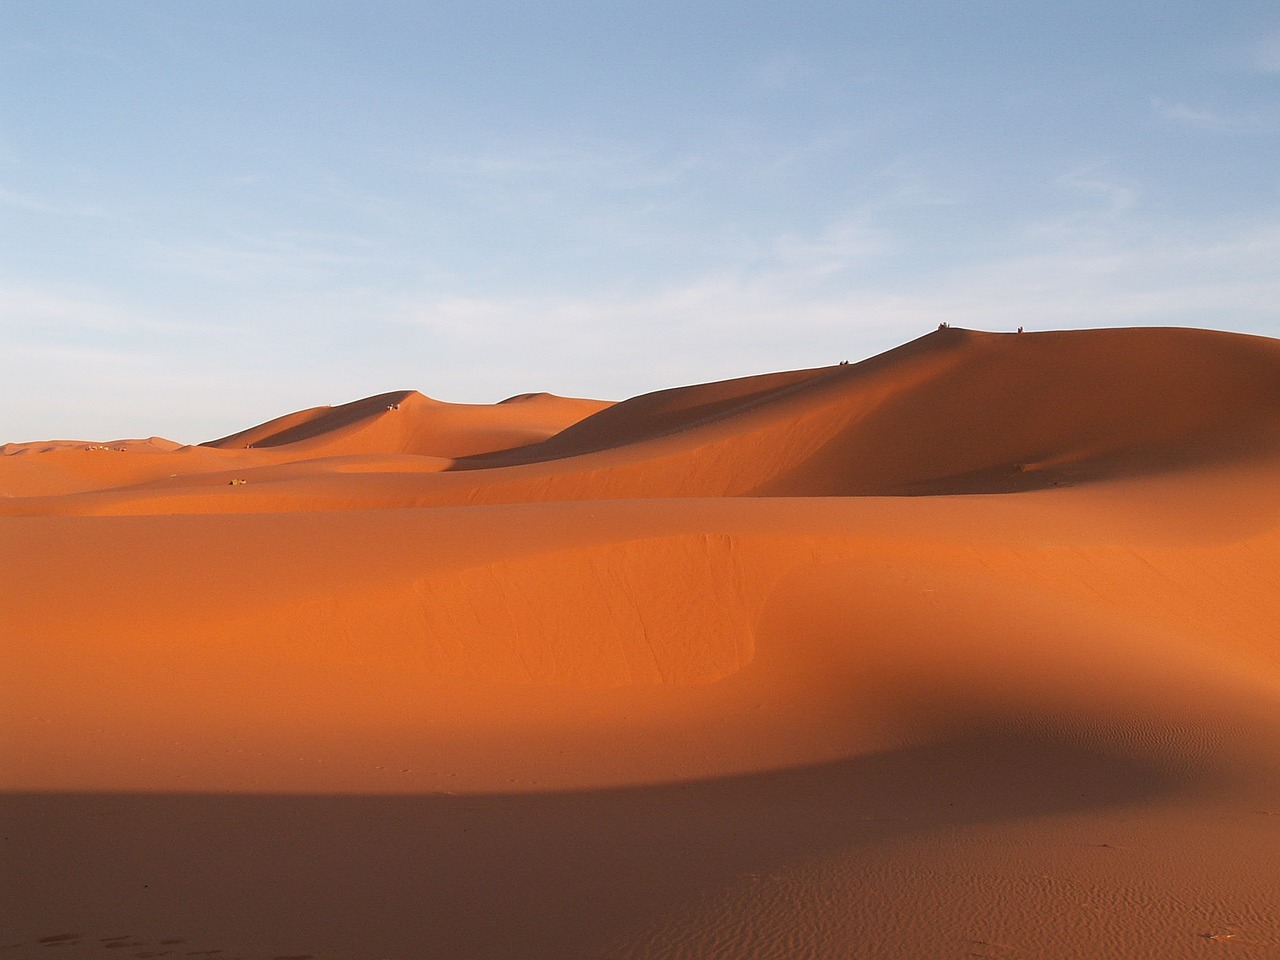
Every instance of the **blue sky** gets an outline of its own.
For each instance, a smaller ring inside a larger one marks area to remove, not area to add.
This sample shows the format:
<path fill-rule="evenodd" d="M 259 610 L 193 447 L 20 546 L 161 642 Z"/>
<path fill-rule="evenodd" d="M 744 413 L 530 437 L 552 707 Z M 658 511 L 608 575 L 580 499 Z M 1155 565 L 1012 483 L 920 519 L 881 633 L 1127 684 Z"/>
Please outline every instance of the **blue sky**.
<path fill-rule="evenodd" d="M 893 0 L 866 2 L 297 2 L 209 3 L 6 0 L 0 25 L 0 441 L 161 435 L 193 443 L 299 408 L 409 387 L 449 401 L 488 402 L 532 390 L 617 399 L 665 386 L 866 357 L 946 323 L 988 329 L 1190 324 L 1280 337 L 1280 6 L 1267 2 Z"/>

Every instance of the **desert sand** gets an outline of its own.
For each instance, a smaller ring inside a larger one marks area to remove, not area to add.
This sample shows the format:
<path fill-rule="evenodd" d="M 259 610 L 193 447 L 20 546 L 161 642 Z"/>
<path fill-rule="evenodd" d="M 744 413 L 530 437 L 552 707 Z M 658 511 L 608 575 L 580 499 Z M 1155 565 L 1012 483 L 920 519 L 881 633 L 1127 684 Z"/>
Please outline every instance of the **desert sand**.
<path fill-rule="evenodd" d="M 450 405 L 409 390 L 298 412 L 196 447 L 151 440 L 16 442 L 0 448 L 0 884 L 0 958 L 190 957 L 355 960 L 438 958 L 1280 958 L 1280 340 L 1173 328 L 997 334 L 946 328 L 864 361 L 667 390 L 615 403 L 528 393 L 494 405 Z"/>

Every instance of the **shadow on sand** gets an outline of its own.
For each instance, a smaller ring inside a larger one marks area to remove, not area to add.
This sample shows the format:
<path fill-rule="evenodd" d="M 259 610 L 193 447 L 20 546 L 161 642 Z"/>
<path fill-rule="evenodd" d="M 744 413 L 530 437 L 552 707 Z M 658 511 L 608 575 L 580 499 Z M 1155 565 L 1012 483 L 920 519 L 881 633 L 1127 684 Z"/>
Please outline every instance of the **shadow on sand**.
<path fill-rule="evenodd" d="M 617 954 L 637 931 L 749 874 L 761 874 L 834 851 L 867 848 L 869 855 L 886 842 L 935 828 L 1134 803 L 1177 788 L 1172 774 L 1078 745 L 988 732 L 909 749 L 796 769 L 669 785 L 526 795 L 334 796 L 23 793 L 0 796 L 4 889 L 0 958 L 64 956 L 148 956 L 404 958 L 584 957 Z"/>

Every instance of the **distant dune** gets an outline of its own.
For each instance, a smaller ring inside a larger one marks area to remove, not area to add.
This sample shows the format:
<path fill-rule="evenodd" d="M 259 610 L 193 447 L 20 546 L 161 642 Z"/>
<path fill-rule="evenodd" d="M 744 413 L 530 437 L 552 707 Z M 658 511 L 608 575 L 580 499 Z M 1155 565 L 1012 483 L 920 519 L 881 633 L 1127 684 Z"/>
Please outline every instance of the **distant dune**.
<path fill-rule="evenodd" d="M 682 387 L 612 403 L 526 393 L 496 405 L 450 405 L 409 390 L 292 413 L 196 447 L 163 440 L 57 441 L 0 446 L 0 785 L 0 957 L 483 958 L 1091 958 L 1280 958 L 1280 341 L 1202 330 L 1146 328 L 1018 334 L 943 329 L 863 362 Z"/>

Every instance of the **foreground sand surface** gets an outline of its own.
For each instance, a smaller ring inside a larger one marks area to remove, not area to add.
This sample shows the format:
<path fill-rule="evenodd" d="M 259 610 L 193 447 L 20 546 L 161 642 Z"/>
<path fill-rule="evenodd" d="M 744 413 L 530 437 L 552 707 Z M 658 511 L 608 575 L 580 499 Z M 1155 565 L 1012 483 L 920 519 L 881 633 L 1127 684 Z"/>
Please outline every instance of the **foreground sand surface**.
<path fill-rule="evenodd" d="M 0 957 L 401 958 L 1255 958 L 1280 957 L 1280 341 L 1207 331 L 1145 328 L 1013 335 L 943 329 L 868 361 L 663 391 L 614 404 L 529 393 L 495 405 L 447 405 L 410 391 L 299 412 L 197 447 L 160 440 L 18 443 L 0 447 Z"/>

